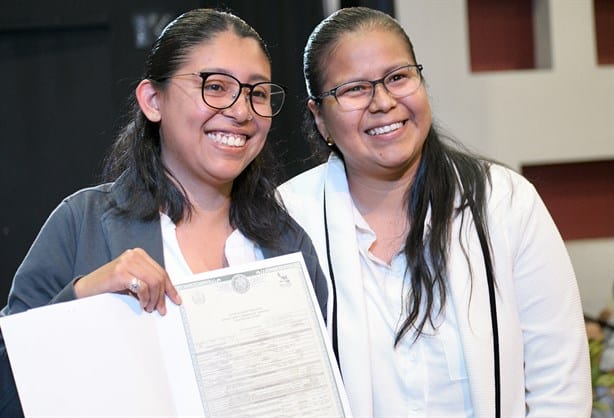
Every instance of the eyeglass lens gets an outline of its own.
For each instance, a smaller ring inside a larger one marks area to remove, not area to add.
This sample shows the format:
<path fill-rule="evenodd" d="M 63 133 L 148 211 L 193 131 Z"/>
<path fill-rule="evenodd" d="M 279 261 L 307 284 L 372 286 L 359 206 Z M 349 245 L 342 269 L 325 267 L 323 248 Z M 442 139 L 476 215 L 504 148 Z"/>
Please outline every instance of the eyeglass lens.
<path fill-rule="evenodd" d="M 368 107 L 373 97 L 374 93 L 375 85 L 381 82 L 385 87 L 389 94 L 398 98 L 407 96 L 413 94 L 419 87 L 421 83 L 421 76 L 418 68 L 414 66 L 406 66 L 397 69 L 385 75 L 382 79 L 374 81 L 358 81 L 346 83 L 337 87 L 335 96 L 339 104 L 343 109 L 350 110 L 362 109 Z"/>
<path fill-rule="evenodd" d="M 235 103 L 240 95 L 242 87 L 239 81 L 229 75 L 216 73 L 208 74 L 203 77 L 202 96 L 206 104 L 217 109 L 224 109 L 230 107 Z M 249 88 L 248 96 L 252 109 L 259 115 L 265 117 L 271 117 L 276 115 L 280 112 L 284 102 L 285 94 L 284 88 L 274 83 L 266 82 L 261 82 L 244 88 Z"/>

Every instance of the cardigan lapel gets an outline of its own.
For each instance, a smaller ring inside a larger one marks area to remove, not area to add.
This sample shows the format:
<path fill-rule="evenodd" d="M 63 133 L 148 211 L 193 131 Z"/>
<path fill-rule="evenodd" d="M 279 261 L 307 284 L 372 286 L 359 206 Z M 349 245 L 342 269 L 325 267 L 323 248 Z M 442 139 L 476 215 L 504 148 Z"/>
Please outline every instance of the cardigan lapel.
<path fill-rule="evenodd" d="M 339 159 L 332 157 L 329 162 L 325 185 L 326 211 L 330 241 L 330 255 L 332 263 L 337 293 L 338 339 L 341 369 L 344 381 L 350 383 L 345 386 L 354 416 L 372 416 L 372 396 L 368 333 L 368 329 L 364 301 L 364 293 L 358 247 L 355 237 L 356 233 L 353 212 L 353 208 L 343 164 Z"/>
<path fill-rule="evenodd" d="M 130 214 L 125 214 L 119 209 L 126 200 L 128 191 L 126 189 L 122 178 L 120 177 L 112 187 L 112 196 L 117 204 L 102 215 L 101 221 L 107 244 L 109 248 L 111 259 L 114 259 L 126 250 L 134 248 L 141 248 L 159 264 L 164 268 L 163 246 L 160 222 L 159 217 L 151 221 L 144 221 L 131 216 Z"/>
<path fill-rule="evenodd" d="M 117 214 L 115 209 L 106 213 L 101 220 L 107 244 L 111 255 L 111 259 L 114 259 L 126 250 L 134 248 L 141 248 L 159 264 L 164 268 L 164 262 L 162 244 L 161 232 L 159 220 L 153 221 L 142 221 Z"/>

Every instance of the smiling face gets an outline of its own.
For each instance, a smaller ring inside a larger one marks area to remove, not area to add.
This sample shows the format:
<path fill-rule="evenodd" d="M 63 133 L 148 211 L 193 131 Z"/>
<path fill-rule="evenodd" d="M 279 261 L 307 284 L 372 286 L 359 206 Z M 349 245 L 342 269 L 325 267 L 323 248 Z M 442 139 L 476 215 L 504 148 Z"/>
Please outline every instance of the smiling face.
<path fill-rule="evenodd" d="M 411 95 L 399 98 L 391 97 L 381 83 L 376 86 L 373 99 L 366 109 L 343 111 L 333 96 L 326 97 L 319 106 L 310 100 L 309 107 L 314 115 L 318 129 L 323 137 L 332 139 L 343 155 L 349 177 L 358 175 L 384 179 L 395 179 L 414 175 L 420 160 L 423 145 L 431 125 L 431 110 L 424 84 Z M 415 63 L 405 42 L 395 33 L 382 29 L 374 28 L 345 33 L 335 44 L 325 60 L 323 91 L 327 91 L 342 83 L 359 80 L 378 80 L 392 70 L 401 66 Z"/>
<path fill-rule="evenodd" d="M 242 82 L 252 84 L 262 81 L 270 81 L 271 71 L 268 59 L 256 40 L 248 37 L 241 37 L 230 31 L 225 31 L 192 49 L 178 69 L 163 88 L 156 87 L 148 80 L 143 81 L 137 90 L 137 97 L 143 111 L 149 120 L 160 123 L 161 154 L 164 164 L 190 195 L 204 186 L 209 186 L 229 192 L 233 181 L 258 154 L 263 148 L 272 120 L 257 115 L 250 106 L 246 88 L 233 106 L 221 110 L 210 107 L 204 103 L 201 93 L 202 77 L 190 73 L 209 72 L 219 72 L 231 75 Z"/>

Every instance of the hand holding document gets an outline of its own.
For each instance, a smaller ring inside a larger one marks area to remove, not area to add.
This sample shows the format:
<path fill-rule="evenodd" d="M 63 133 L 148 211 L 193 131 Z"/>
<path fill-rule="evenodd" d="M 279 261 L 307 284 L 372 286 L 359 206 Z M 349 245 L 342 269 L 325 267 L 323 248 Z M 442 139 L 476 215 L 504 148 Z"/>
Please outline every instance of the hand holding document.
<path fill-rule="evenodd" d="M 200 274 L 177 286 L 183 301 L 181 307 L 169 303 L 167 316 L 142 312 L 136 300 L 128 296 L 108 294 L 40 308 L 0 319 L 24 412 L 28 416 L 243 416 L 344 417 L 350 414 L 337 368 L 301 254 L 297 253 L 258 262 Z"/>

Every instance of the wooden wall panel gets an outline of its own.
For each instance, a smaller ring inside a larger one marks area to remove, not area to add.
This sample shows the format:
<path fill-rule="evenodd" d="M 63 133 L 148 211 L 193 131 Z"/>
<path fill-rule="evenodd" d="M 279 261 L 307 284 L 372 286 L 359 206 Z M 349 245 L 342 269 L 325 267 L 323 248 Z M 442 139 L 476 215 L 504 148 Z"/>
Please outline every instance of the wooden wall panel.
<path fill-rule="evenodd" d="M 595 238 L 614 237 L 614 160 L 579 162 L 524 166 L 521 171 L 536 187 L 553 217 L 562 235 L 565 240 Z"/>
<path fill-rule="evenodd" d="M 594 0 L 595 30 L 597 57 L 598 64 L 601 65 L 614 64 L 614 0 Z"/>
<path fill-rule="evenodd" d="M 529 69 L 535 68 L 532 0 L 467 0 L 471 68 L 472 72 Z"/>

